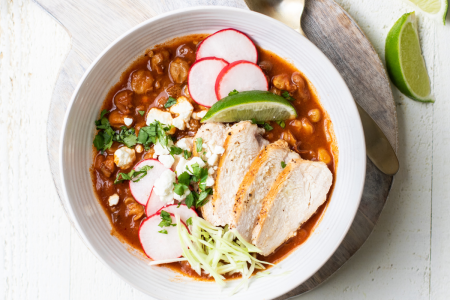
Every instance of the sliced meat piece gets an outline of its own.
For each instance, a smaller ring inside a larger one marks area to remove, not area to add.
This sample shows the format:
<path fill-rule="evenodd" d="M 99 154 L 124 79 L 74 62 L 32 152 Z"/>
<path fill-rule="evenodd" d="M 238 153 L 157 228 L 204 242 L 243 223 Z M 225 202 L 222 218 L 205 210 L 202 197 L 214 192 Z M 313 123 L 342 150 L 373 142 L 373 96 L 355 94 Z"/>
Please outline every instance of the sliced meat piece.
<path fill-rule="evenodd" d="M 297 229 L 315 213 L 319 206 L 325 202 L 327 195 L 332 183 L 332 174 L 325 163 L 308 161 L 299 159 L 295 159 L 289 163 L 279 175 L 268 194 L 263 201 L 262 208 L 258 217 L 257 222 L 252 234 L 252 243 L 262 250 L 262 255 L 267 256 L 277 249 L 280 245 L 288 239 L 296 234 Z"/>
<path fill-rule="evenodd" d="M 225 151 L 220 159 L 217 174 L 216 182 L 215 180 L 213 199 L 210 201 L 213 208 L 214 217 L 207 216 L 208 220 L 213 218 L 215 226 L 223 226 L 230 223 L 231 214 L 233 209 L 237 191 L 245 175 L 249 169 L 252 163 L 262 148 L 270 143 L 260 135 L 264 133 L 264 129 L 259 128 L 255 125 L 248 121 L 243 121 L 232 126 L 229 130 L 224 145 Z"/>
<path fill-rule="evenodd" d="M 262 202 L 280 173 L 282 172 L 283 168 L 281 164 L 283 162 L 287 164 L 294 159 L 301 159 L 297 153 L 290 151 L 287 141 L 279 140 L 264 147 L 253 162 L 245 176 L 237 192 L 230 222 L 231 228 L 236 228 L 237 230 L 246 241 L 251 242 L 252 232 L 255 226 L 257 218 L 261 209 Z"/>
<path fill-rule="evenodd" d="M 213 144 L 217 146 L 223 146 L 226 138 L 227 127 L 221 123 L 205 123 L 200 127 L 195 136 L 193 141 L 194 145 L 193 148 L 193 152 L 194 156 L 199 156 L 199 153 L 197 153 L 195 144 L 198 138 L 202 139 L 204 144 L 205 143 Z M 202 216 L 208 221 L 214 225 L 217 221 L 214 216 L 212 202 L 208 201 L 205 205 L 201 207 Z M 208 196 L 210 201 L 212 196 Z M 213 177 L 215 180 L 215 173 Z"/>

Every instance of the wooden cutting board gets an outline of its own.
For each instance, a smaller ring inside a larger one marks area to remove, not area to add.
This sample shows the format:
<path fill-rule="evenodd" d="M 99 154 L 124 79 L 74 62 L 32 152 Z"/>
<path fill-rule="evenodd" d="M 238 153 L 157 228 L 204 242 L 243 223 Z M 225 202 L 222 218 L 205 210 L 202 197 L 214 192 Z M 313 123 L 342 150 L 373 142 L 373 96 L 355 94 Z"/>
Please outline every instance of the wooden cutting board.
<path fill-rule="evenodd" d="M 36 0 L 38 4 L 66 28 L 72 39 L 72 47 L 61 69 L 57 80 L 50 107 L 47 129 L 47 141 L 50 166 L 56 187 L 62 203 L 66 209 L 66 199 L 61 198 L 61 188 L 58 159 L 61 127 L 67 106 L 73 91 L 87 68 L 106 46 L 119 36 L 137 24 L 161 13 L 185 7 L 200 5 L 211 5 L 211 0 L 77 0 Z M 397 150 L 397 119 L 394 102 L 388 79 L 382 63 L 370 42 L 352 18 L 337 4 L 332 0 L 307 0 L 302 22 L 302 27 L 307 36 L 332 62 L 345 80 L 355 99 L 372 117 L 386 134 L 393 147 Z M 364 243 L 372 231 L 383 208 L 394 177 L 383 175 L 368 159 L 365 184 L 361 203 L 354 221 L 347 235 L 338 249 L 323 267 L 307 281 L 293 290 L 277 299 L 286 299 L 313 289 L 326 280 L 342 266 Z M 243 0 L 221 0 L 217 4 L 247 9 Z"/>

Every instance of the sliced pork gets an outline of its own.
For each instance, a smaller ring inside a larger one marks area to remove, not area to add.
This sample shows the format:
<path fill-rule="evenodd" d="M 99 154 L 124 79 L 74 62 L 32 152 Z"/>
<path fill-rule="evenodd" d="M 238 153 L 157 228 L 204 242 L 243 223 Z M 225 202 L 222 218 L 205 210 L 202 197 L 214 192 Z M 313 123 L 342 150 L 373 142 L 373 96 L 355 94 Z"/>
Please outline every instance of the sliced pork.
<path fill-rule="evenodd" d="M 278 176 L 269 192 L 263 201 L 261 210 L 252 233 L 252 243 L 257 247 L 262 250 L 262 255 L 266 256 L 270 254 L 289 238 L 295 235 L 298 228 L 314 214 L 319 207 L 325 202 L 327 195 L 332 183 L 332 174 L 325 163 L 296 159 L 288 163 L 288 164 Z"/>

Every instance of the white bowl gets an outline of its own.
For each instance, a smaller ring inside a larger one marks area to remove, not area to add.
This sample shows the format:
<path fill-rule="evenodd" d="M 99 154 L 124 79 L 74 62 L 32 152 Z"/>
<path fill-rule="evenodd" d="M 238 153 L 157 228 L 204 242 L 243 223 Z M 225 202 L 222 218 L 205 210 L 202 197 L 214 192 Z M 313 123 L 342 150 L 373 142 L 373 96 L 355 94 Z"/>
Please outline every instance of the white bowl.
<path fill-rule="evenodd" d="M 252 279 L 248 290 L 237 293 L 231 299 L 272 299 L 290 291 L 313 275 L 331 256 L 340 244 L 349 229 L 359 205 L 364 183 L 366 160 L 364 138 L 360 119 L 352 96 L 344 81 L 329 60 L 307 39 L 278 21 L 257 13 L 239 9 L 220 7 L 199 7 L 171 12 L 153 18 L 135 27 L 114 41 L 91 65 L 75 90 L 66 114 L 61 137 L 60 160 L 63 196 L 67 202 L 68 212 L 76 228 L 88 246 L 101 260 L 132 286 L 157 299 L 226 299 L 238 282 L 234 281 L 228 282 L 226 290 L 221 291 L 215 283 L 194 281 L 164 268 L 148 266 L 145 260 L 129 253 L 126 246 L 110 234 L 111 225 L 95 197 L 89 171 L 92 161 L 92 143 L 95 132 L 94 123 L 108 90 L 118 81 L 120 75 L 132 61 L 150 47 L 176 37 L 197 33 L 211 33 L 224 28 L 235 28 L 248 34 L 258 45 L 292 61 L 306 76 L 316 88 L 320 101 L 330 116 L 333 123 L 339 149 L 339 161 L 335 186 L 330 203 L 321 222 L 308 240 L 278 265 L 282 269 L 271 269 L 275 274 L 290 271 L 289 275 Z"/>

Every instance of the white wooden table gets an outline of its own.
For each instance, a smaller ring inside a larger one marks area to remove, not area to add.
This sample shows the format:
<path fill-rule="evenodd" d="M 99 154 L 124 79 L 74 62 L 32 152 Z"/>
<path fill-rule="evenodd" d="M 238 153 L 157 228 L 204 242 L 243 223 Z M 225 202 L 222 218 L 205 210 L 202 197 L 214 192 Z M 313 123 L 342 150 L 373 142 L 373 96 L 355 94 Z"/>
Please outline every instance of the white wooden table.
<path fill-rule="evenodd" d="M 45 139 L 48 107 L 58 71 L 70 47 L 70 37 L 60 25 L 30 0 L 0 0 L 0 299 L 149 299 L 116 277 L 91 254 L 71 227 L 63 212 L 55 191 L 49 169 Z M 446 27 L 419 16 L 420 34 L 424 54 L 437 102 L 433 105 L 418 103 L 404 97 L 394 87 L 399 123 L 400 160 L 402 167 L 395 179 L 393 189 L 375 230 L 367 242 L 355 256 L 327 282 L 317 289 L 301 297 L 303 299 L 450 299 L 450 261 L 450 182 L 450 42 L 450 17 Z M 384 61 L 384 41 L 389 29 L 400 16 L 413 9 L 399 0 L 337 0 L 360 24 Z"/>

